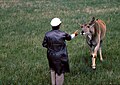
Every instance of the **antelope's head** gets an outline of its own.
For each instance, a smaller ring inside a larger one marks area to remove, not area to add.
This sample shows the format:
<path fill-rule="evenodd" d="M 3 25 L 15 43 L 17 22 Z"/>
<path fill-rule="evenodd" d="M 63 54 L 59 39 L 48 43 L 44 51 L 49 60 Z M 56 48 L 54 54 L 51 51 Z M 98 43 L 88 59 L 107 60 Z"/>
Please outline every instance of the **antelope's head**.
<path fill-rule="evenodd" d="M 92 33 L 94 33 L 94 29 L 95 17 L 93 17 L 91 21 L 89 23 L 83 24 L 81 26 L 82 31 L 81 29 L 81 35 L 88 36 L 90 39 L 92 37 Z"/>

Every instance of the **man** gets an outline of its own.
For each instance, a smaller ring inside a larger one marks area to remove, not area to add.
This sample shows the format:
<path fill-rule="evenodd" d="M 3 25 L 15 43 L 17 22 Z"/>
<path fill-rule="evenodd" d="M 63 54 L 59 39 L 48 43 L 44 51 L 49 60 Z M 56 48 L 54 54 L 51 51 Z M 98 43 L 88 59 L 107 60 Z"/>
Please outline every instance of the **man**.
<path fill-rule="evenodd" d="M 68 59 L 68 55 L 67 51 L 66 44 L 65 40 L 69 40 L 68 41 L 72 39 L 76 36 L 78 35 L 78 31 L 76 31 L 72 34 L 70 35 L 66 33 L 59 30 L 61 24 L 61 20 L 58 18 L 53 18 L 51 21 L 52 30 L 46 33 L 42 44 L 43 46 L 43 47 L 47 48 L 47 56 L 49 64 L 49 65 L 51 72 L 51 79 L 52 85 L 63 85 L 64 79 L 64 73 L 69 72 L 70 72 Z"/>

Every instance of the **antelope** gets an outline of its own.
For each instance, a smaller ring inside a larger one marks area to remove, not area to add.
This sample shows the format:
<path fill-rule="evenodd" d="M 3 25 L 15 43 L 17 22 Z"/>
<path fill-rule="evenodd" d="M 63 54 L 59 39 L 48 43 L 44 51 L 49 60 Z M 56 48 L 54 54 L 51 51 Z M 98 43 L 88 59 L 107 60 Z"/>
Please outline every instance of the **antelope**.
<path fill-rule="evenodd" d="M 102 42 L 105 36 L 106 32 L 106 26 L 105 22 L 100 19 L 95 19 L 95 17 L 93 17 L 91 21 L 89 23 L 81 25 L 82 31 L 81 30 L 81 35 L 84 35 L 86 39 L 86 41 L 90 48 L 90 54 L 92 58 L 92 69 L 96 69 L 96 64 L 97 52 L 99 51 L 100 56 L 100 60 L 103 61 L 102 52 L 101 45 L 102 47 Z"/>

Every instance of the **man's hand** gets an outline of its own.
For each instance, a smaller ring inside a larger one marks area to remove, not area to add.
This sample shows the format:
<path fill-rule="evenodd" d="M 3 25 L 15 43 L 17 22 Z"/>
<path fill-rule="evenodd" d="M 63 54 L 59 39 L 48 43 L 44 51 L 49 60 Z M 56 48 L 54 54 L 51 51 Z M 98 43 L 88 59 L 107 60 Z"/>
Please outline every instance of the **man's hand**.
<path fill-rule="evenodd" d="M 75 34 L 76 37 L 78 34 L 78 30 L 77 30 L 72 34 Z"/>

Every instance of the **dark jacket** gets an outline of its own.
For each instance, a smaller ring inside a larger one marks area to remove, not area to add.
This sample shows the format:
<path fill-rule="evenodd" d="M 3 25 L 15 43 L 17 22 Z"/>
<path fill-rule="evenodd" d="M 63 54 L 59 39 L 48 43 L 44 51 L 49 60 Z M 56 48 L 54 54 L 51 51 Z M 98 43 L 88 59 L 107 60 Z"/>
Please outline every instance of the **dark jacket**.
<path fill-rule="evenodd" d="M 47 56 L 49 63 L 50 68 L 54 70 L 55 70 L 55 72 L 59 75 L 62 73 L 71 71 L 69 70 L 68 55 L 67 51 L 66 44 L 65 40 L 71 40 L 71 36 L 68 34 L 59 30 L 52 30 L 48 32 L 45 34 L 45 35 L 42 45 L 47 48 Z"/>

